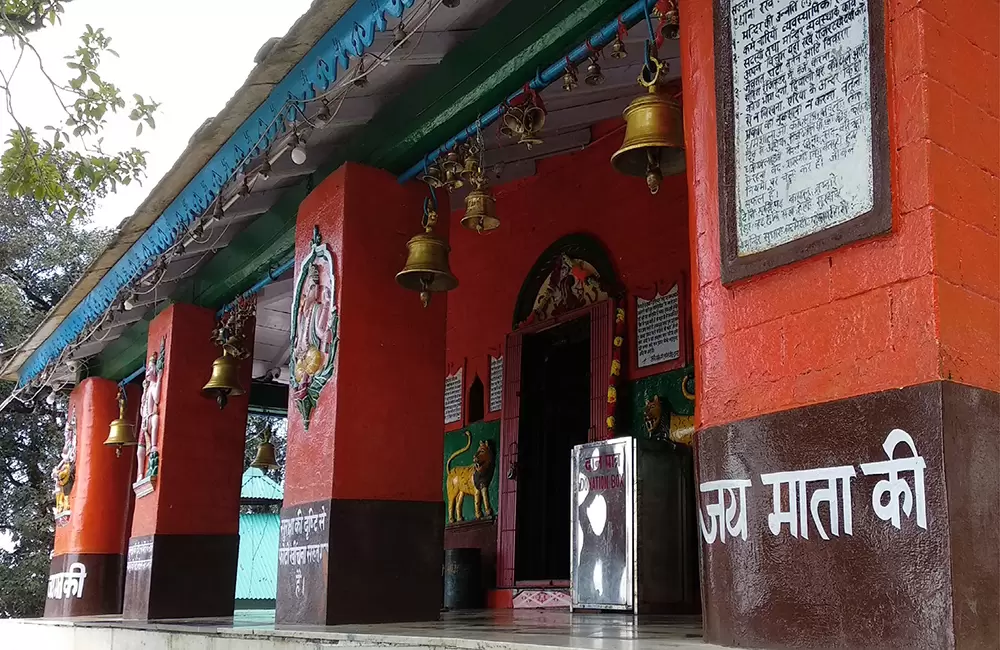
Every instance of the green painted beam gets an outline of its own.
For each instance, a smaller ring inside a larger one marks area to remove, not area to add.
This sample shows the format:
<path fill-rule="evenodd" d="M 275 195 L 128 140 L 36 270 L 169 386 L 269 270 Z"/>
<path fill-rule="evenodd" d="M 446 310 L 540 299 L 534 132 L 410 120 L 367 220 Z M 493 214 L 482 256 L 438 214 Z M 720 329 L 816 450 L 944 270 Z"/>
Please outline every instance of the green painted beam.
<path fill-rule="evenodd" d="M 185 302 L 216 309 L 228 302 L 268 275 L 271 269 L 290 258 L 294 253 L 295 221 L 299 205 L 312 186 L 311 179 L 306 179 L 284 193 L 279 201 L 267 212 L 255 220 L 192 277 L 180 283 L 170 299 L 130 327 L 92 360 L 89 369 L 89 374 L 119 381 L 141 366 L 145 359 L 149 322 L 171 303 Z"/>
<path fill-rule="evenodd" d="M 348 141 L 341 156 L 336 155 L 326 162 L 317 175 L 321 178 L 349 160 L 400 173 L 472 122 L 480 115 L 499 103 L 533 77 L 537 70 L 554 62 L 632 4 L 632 0 L 512 0 L 494 19 L 479 29 L 471 39 L 457 46 L 414 87 L 393 100 L 380 110 L 359 134 Z"/>

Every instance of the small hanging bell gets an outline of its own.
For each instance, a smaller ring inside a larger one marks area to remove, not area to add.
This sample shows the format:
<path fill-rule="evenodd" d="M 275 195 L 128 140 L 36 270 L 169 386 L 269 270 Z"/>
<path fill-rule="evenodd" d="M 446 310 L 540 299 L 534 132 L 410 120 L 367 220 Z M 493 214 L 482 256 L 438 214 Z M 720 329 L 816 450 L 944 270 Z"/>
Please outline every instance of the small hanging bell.
<path fill-rule="evenodd" d="M 208 382 L 202 389 L 202 393 L 205 397 L 214 398 L 221 409 L 225 408 L 229 397 L 241 395 L 245 392 L 240 385 L 238 380 L 239 362 L 236 358 L 230 355 L 224 348 L 223 355 L 214 361 L 212 374 Z"/>
<path fill-rule="evenodd" d="M 436 223 L 437 215 L 425 201 L 425 211 L 423 222 L 425 232 L 417 234 L 407 242 L 408 257 L 404 267 L 396 276 L 397 283 L 406 289 L 420 292 L 420 297 L 424 308 L 429 305 L 432 293 L 450 291 L 458 286 L 458 279 L 451 273 L 448 262 L 450 247 L 445 241 L 433 234 L 433 228 Z"/>
<path fill-rule="evenodd" d="M 640 79 L 640 84 L 648 89 L 648 93 L 634 99 L 625 110 L 623 114 L 626 124 L 624 141 L 620 149 L 611 158 L 612 167 L 620 173 L 631 176 L 645 177 L 651 194 L 656 193 L 664 176 L 680 173 L 685 169 L 682 114 L 680 105 L 662 91 L 659 81 L 664 66 L 653 57 L 654 69 L 648 82 L 645 77 L 646 69 Z"/>
<path fill-rule="evenodd" d="M 477 158 L 474 151 L 470 148 L 465 158 L 463 168 L 461 175 L 467 179 L 471 179 L 481 175 L 482 172 Z"/>
<path fill-rule="evenodd" d="M 278 468 L 279 466 L 276 460 L 274 445 L 271 442 L 272 433 L 269 427 L 264 430 L 254 459 L 250 466 L 265 471 Z"/>
<path fill-rule="evenodd" d="M 562 86 L 563 90 L 569 92 L 576 88 L 578 84 L 577 70 L 576 70 L 575 66 L 567 65 L 562 79 Z"/>
<path fill-rule="evenodd" d="M 476 231 L 481 234 L 499 228 L 500 222 L 496 215 L 496 201 L 484 183 L 483 185 L 472 190 L 466 198 L 466 212 L 460 224 L 467 229 Z"/>
<path fill-rule="evenodd" d="M 623 59 L 627 57 L 627 51 L 624 42 L 620 38 L 616 37 L 612 44 L 612 48 L 610 56 L 615 59 Z"/>
<path fill-rule="evenodd" d="M 119 417 L 111 422 L 108 438 L 102 444 L 115 447 L 116 456 L 120 456 L 122 447 L 129 447 L 138 445 L 134 432 L 134 426 L 126 420 L 126 402 L 124 389 L 120 387 L 118 396 L 119 410 Z"/>
<path fill-rule="evenodd" d="M 596 56 L 590 58 L 590 62 L 587 67 L 587 74 L 584 80 L 587 85 L 592 86 L 602 85 L 605 79 Z"/>
<path fill-rule="evenodd" d="M 532 104 L 524 109 L 520 132 L 521 134 L 518 143 L 523 144 L 529 149 L 534 145 L 544 142 L 538 135 L 545 123 L 546 119 L 546 112 L 542 107 Z"/>

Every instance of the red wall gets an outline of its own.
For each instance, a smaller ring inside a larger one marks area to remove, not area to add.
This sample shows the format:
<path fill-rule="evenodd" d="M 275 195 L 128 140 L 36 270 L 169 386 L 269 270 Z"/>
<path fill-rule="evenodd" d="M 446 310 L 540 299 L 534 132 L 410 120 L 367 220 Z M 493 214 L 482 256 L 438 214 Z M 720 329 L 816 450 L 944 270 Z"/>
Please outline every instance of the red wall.
<path fill-rule="evenodd" d="M 238 530 L 238 507 L 243 469 L 243 451 L 246 428 L 248 395 L 231 396 L 225 409 L 220 410 L 215 401 L 202 395 L 201 388 L 210 377 L 214 360 L 222 351 L 209 339 L 216 322 L 214 311 L 186 304 L 174 304 L 155 317 L 150 324 L 147 346 L 147 360 L 165 338 L 166 359 L 161 387 L 159 433 L 160 464 L 155 491 L 136 500 L 131 535 L 136 537 L 154 534 L 236 534 Z M 244 388 L 249 388 L 251 363 L 244 361 L 240 367 L 240 382 Z M 134 446 L 122 453 L 135 453 Z M 253 346 L 252 333 L 246 343 Z M 252 332 L 252 325 L 247 325 L 247 333 Z"/>
<path fill-rule="evenodd" d="M 71 515 L 67 523 L 55 529 L 54 554 L 77 553 L 120 554 L 124 553 L 128 538 L 128 520 L 135 466 L 134 448 L 123 448 L 120 456 L 116 456 L 114 449 L 104 446 L 112 421 L 118 418 L 119 410 L 117 401 L 118 387 L 115 382 L 98 378 L 86 378 L 72 392 L 67 410 L 67 418 L 75 413 L 77 436 L 76 474 L 71 493 Z M 130 421 L 134 421 L 138 405 L 138 391 L 130 390 L 127 417 Z"/>
<path fill-rule="evenodd" d="M 466 359 L 465 391 L 477 373 L 483 382 L 488 400 L 489 382 L 488 354 L 502 354 L 505 335 L 511 331 L 515 301 L 522 284 L 539 255 L 559 237 L 576 232 L 588 233 L 600 240 L 614 262 L 619 278 L 628 292 L 650 288 L 659 281 L 663 291 L 689 269 L 687 190 L 684 174 L 667 178 L 658 194 L 651 197 L 643 179 L 621 176 L 610 167 L 610 156 L 621 144 L 623 132 L 616 124 L 595 126 L 595 133 L 607 133 L 583 151 L 539 161 L 536 175 L 494 189 L 501 227 L 483 236 L 460 226 L 464 205 L 453 212 L 451 223 L 451 268 L 461 284 L 448 295 L 447 336 L 447 361 L 450 368 L 457 368 Z M 499 413 L 487 413 L 487 419 L 499 419 Z"/>
<path fill-rule="evenodd" d="M 967 0 L 952 2 L 886 1 L 887 71 L 893 225 L 891 234 L 861 242 L 724 287 L 720 277 L 718 185 L 712 2 L 682 0 L 681 51 L 694 251 L 695 350 L 697 362 L 697 423 L 700 428 L 809 404 L 942 379 L 999 390 L 1000 324 L 998 231 L 998 95 L 998 6 L 995 0 Z"/>

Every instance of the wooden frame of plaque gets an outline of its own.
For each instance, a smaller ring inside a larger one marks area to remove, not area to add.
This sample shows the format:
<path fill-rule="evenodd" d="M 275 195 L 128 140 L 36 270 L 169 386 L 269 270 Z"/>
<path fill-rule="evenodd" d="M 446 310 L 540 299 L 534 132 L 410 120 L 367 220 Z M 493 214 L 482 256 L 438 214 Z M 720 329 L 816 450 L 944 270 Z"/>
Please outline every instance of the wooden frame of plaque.
<path fill-rule="evenodd" d="M 884 4 L 882 0 L 867 0 L 868 19 L 871 126 L 872 208 L 846 221 L 762 251 L 742 256 L 738 254 L 736 211 L 736 162 L 735 107 L 733 85 L 733 42 L 731 28 L 732 0 L 714 0 L 714 27 L 719 178 L 719 203 L 722 282 L 727 284 L 829 251 L 852 242 L 889 232 L 892 226 L 888 123 L 886 103 L 885 39 L 884 32 Z"/>
<path fill-rule="evenodd" d="M 682 368 L 690 363 L 689 356 L 690 347 L 689 342 L 690 333 L 689 320 L 689 298 L 686 275 L 682 273 L 669 280 L 658 282 L 653 287 L 641 287 L 629 292 L 627 300 L 626 327 L 626 338 L 629 350 L 629 371 L 628 380 L 632 381 Z M 637 299 L 651 300 L 658 295 L 662 297 L 670 292 L 676 286 L 678 293 L 678 319 L 679 353 L 677 358 L 653 363 L 643 367 L 639 366 L 637 332 L 638 324 Z"/>

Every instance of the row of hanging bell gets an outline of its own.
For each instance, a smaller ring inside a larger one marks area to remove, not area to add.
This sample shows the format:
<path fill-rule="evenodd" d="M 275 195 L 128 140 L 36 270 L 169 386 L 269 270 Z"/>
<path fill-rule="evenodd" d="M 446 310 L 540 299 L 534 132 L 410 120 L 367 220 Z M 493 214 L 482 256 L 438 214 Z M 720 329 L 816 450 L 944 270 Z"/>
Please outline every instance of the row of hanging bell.
<path fill-rule="evenodd" d="M 680 105 L 663 90 L 663 80 L 667 66 L 647 50 L 647 61 L 644 65 L 638 81 L 648 92 L 633 100 L 623 113 L 626 124 L 624 142 L 611 158 L 612 167 L 620 173 L 631 176 L 644 177 L 651 194 L 656 194 L 664 177 L 685 171 L 682 111 Z M 647 48 L 652 49 L 648 42 Z"/>

